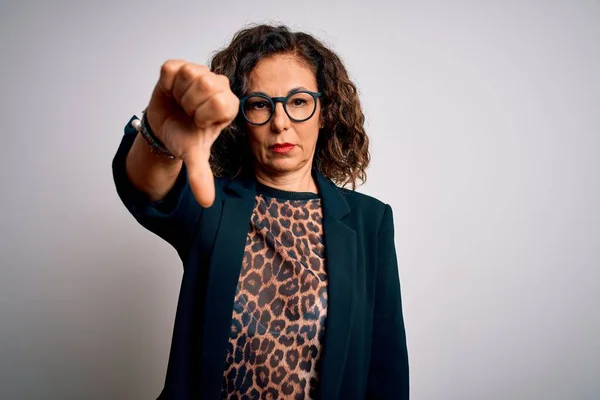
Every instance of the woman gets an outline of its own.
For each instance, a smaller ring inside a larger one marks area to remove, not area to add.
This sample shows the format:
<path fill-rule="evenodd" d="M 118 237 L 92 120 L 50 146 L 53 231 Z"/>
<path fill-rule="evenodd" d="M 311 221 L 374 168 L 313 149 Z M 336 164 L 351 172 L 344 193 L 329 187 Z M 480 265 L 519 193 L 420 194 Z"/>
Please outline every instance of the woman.
<path fill-rule="evenodd" d="M 368 139 L 363 128 L 364 119 L 357 93 L 340 59 L 312 36 L 280 26 L 262 25 L 238 31 L 229 46 L 215 55 L 209 68 L 182 60 L 167 60 L 141 121 L 131 118 L 113 163 L 114 180 L 121 200 L 140 224 L 169 242 L 179 253 L 184 269 L 165 386 L 159 399 L 309 399 L 408 399 L 408 364 L 394 236 L 392 209 L 377 199 L 341 187 L 364 179 L 369 159 Z"/>

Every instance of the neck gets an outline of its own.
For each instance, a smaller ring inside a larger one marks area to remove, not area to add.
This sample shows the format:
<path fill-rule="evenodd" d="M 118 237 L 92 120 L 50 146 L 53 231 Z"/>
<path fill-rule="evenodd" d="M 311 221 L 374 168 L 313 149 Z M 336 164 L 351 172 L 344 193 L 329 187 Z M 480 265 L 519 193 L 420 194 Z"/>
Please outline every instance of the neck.
<path fill-rule="evenodd" d="M 279 174 L 274 174 L 264 171 L 257 167 L 255 171 L 257 181 L 267 186 L 286 191 L 297 192 L 305 192 L 318 193 L 318 187 L 311 173 L 311 164 L 307 162 L 307 165 L 296 171 L 287 172 Z"/>

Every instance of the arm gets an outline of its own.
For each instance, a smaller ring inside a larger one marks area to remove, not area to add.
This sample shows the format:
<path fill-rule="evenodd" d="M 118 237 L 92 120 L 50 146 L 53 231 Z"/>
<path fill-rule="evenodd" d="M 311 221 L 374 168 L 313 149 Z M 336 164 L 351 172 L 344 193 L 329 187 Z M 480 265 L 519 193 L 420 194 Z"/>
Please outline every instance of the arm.
<path fill-rule="evenodd" d="M 178 252 L 182 256 L 188 251 L 202 209 L 193 196 L 189 187 L 186 167 L 181 161 L 161 158 L 149 151 L 149 146 L 131 125 L 132 117 L 124 129 L 124 135 L 112 163 L 113 177 L 118 195 L 128 210 L 141 225 L 170 243 Z"/>
<path fill-rule="evenodd" d="M 138 134 L 135 138 L 126 158 L 125 168 L 128 179 L 136 189 L 146 194 L 150 202 L 158 202 L 164 199 L 167 194 L 173 187 L 182 168 L 183 161 L 179 159 L 170 159 L 151 152 L 149 144 Z"/>
<path fill-rule="evenodd" d="M 158 80 L 145 113 L 155 135 L 178 160 L 158 157 L 150 152 L 149 145 L 139 137 L 130 120 L 125 129 L 125 134 L 113 162 L 113 174 L 118 194 L 128 209 L 141 224 L 173 245 L 183 259 L 191 245 L 202 210 L 212 206 L 217 200 L 218 195 L 210 163 L 211 147 L 220 134 L 235 118 L 239 109 L 239 99 L 231 90 L 228 77 L 211 72 L 208 67 L 181 60 L 171 59 L 162 64 Z"/>
<path fill-rule="evenodd" d="M 403 400 L 409 398 L 409 370 L 405 331 L 403 317 L 399 277 L 394 238 L 394 228 L 392 208 L 386 205 L 378 237 L 377 273 L 375 288 L 375 294 L 374 315 L 371 352 L 367 388 L 367 399 L 392 399 Z"/>

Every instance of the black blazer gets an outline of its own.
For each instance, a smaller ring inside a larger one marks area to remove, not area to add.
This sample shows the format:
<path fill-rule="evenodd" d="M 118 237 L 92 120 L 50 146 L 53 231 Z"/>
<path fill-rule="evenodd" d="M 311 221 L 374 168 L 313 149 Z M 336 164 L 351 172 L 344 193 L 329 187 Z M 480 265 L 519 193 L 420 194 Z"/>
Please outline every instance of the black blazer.
<path fill-rule="evenodd" d="M 397 262 L 394 241 L 394 227 L 391 207 L 369 196 L 341 188 L 313 169 L 322 200 L 324 241 L 329 283 L 328 292 L 328 311 L 317 395 L 319 399 L 409 399 L 408 360 Z M 203 208 L 196 202 L 187 183 L 185 165 L 174 187 L 163 201 L 150 204 L 143 194 L 135 190 L 126 176 L 125 159 L 137 133 L 129 121 L 112 165 L 116 189 L 123 203 L 139 223 L 168 242 L 177 250 L 184 267 L 165 385 L 159 399 L 219 399 L 235 291 L 242 262 L 248 226 L 254 205 L 256 191 L 254 178 L 216 179 L 216 201 L 210 208 Z"/>

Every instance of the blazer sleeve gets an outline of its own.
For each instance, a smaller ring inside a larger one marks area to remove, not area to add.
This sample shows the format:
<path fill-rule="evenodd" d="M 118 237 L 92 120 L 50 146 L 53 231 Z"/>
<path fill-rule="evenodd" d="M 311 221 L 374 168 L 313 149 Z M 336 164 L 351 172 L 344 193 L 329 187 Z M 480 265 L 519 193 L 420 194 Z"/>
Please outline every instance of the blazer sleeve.
<path fill-rule="evenodd" d="M 124 128 L 124 133 L 119 147 L 113 159 L 112 166 L 113 177 L 118 195 L 127 209 L 138 222 L 147 229 L 165 240 L 173 246 L 182 258 L 187 254 L 199 219 L 203 209 L 195 199 L 188 185 L 186 168 L 183 166 L 174 186 L 163 200 L 156 202 L 150 202 L 146 195 L 134 187 L 126 174 L 125 163 L 127 155 L 133 144 L 137 131 L 131 125 L 131 121 L 138 117 L 133 116 Z"/>
<path fill-rule="evenodd" d="M 369 367 L 367 387 L 367 399 L 395 399 L 400 400 L 409 399 L 409 369 L 406 339 L 403 317 L 399 275 L 394 239 L 394 226 L 392 208 L 386 205 L 378 236 L 377 273 L 375 287 L 374 316 L 371 343 L 371 357 Z"/>

